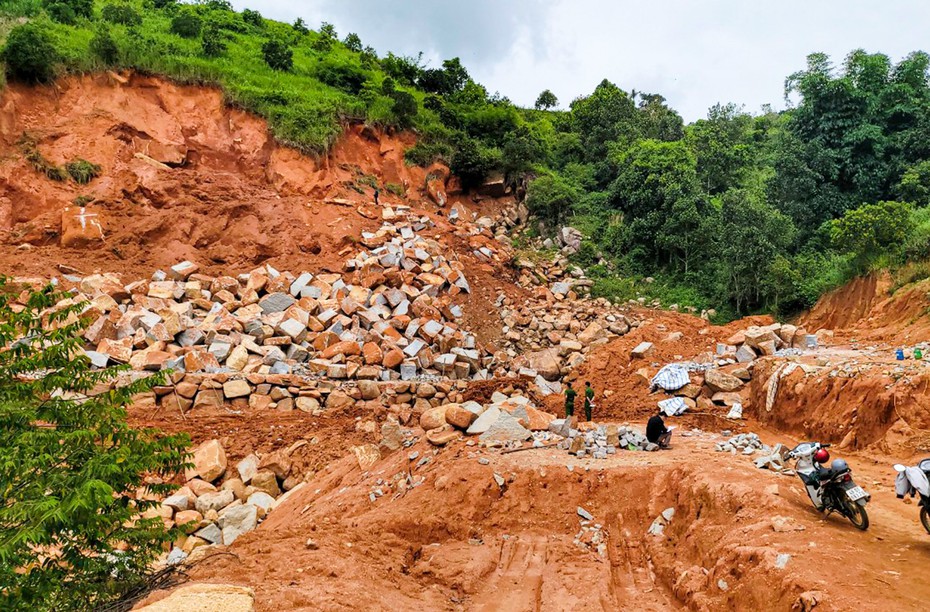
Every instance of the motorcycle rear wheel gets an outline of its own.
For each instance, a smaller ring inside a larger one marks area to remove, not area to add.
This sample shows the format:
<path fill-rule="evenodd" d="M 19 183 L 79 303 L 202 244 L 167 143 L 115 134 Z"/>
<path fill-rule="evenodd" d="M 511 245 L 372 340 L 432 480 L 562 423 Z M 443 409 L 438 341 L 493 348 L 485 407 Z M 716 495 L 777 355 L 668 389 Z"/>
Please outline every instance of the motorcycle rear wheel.
<path fill-rule="evenodd" d="M 869 518 L 867 513 L 865 507 L 855 502 L 844 500 L 844 504 L 846 508 L 846 516 L 857 529 L 864 531 L 868 529 L 869 525 Z"/>
<path fill-rule="evenodd" d="M 930 534 L 930 511 L 926 506 L 922 506 L 920 513 L 920 519 L 922 524 L 926 531 Z"/>

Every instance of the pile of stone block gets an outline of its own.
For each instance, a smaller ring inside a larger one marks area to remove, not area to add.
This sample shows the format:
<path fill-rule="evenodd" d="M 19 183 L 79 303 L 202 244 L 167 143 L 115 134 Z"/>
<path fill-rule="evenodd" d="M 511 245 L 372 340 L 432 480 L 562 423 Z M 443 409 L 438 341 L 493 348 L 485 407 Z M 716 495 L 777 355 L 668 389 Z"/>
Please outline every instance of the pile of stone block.
<path fill-rule="evenodd" d="M 187 261 L 125 286 L 117 276 L 107 274 L 69 279 L 75 288 L 69 303 L 88 301 L 84 315 L 94 320 L 85 333 L 89 358 L 98 368 L 114 363 L 128 363 L 136 370 L 172 369 L 186 372 L 326 375 L 329 379 L 396 380 L 430 376 L 461 379 L 484 375 L 491 358 L 478 347 L 475 337 L 456 324 L 463 312 L 451 301 L 456 294 L 471 291 L 460 262 L 448 259 L 442 245 L 417 233 L 429 224 L 415 219 L 384 224 L 377 232 L 363 233 L 360 242 L 365 247 L 347 260 L 344 273 L 281 272 L 267 265 L 235 277 L 201 275 L 196 264 Z"/>
<path fill-rule="evenodd" d="M 185 472 L 186 483 L 156 506 L 142 513 L 142 518 L 161 518 L 167 527 L 180 527 L 184 534 L 175 542 L 172 554 L 177 561 L 201 547 L 229 545 L 243 535 L 255 529 L 265 516 L 283 502 L 285 498 L 303 486 L 303 478 L 292 470 L 291 455 L 304 440 L 290 447 L 260 457 L 252 453 L 236 464 L 234 471 L 229 469 L 225 450 L 218 440 L 208 440 L 194 449 L 191 461 L 194 465 Z"/>

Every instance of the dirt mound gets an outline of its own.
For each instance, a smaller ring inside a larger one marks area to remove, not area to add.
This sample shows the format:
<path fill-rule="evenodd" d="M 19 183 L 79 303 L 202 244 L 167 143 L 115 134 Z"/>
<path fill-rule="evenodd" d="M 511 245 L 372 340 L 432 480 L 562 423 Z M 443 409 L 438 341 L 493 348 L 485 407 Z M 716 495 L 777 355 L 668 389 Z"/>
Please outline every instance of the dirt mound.
<path fill-rule="evenodd" d="M 857 278 L 842 287 L 822 296 L 811 310 L 801 317 L 800 324 L 812 330 L 823 329 L 832 329 L 836 330 L 850 328 L 865 318 L 886 292 L 890 283 L 886 275 L 872 274 Z"/>
<path fill-rule="evenodd" d="M 682 313 L 642 310 L 634 314 L 645 318 L 640 326 L 632 329 L 628 334 L 594 350 L 574 374 L 574 379 L 581 382 L 590 381 L 596 392 L 594 417 L 598 419 L 624 420 L 641 418 L 655 412 L 657 400 L 662 398 L 649 393 L 649 381 L 659 368 L 671 362 L 698 360 L 706 363 L 712 359 L 718 342 L 724 342 L 735 333 L 752 325 L 765 325 L 773 322 L 769 316 L 752 317 L 722 326 L 714 326 L 699 317 Z M 632 359 L 631 351 L 642 342 L 653 342 L 653 349 L 645 359 Z M 551 396 L 547 403 L 549 410 L 561 415 L 564 411 L 562 397 Z"/>
<path fill-rule="evenodd" d="M 852 337 L 877 341 L 905 343 L 923 341 L 930 332 L 930 300 L 927 295 L 930 284 L 926 281 L 910 284 L 891 293 L 892 281 L 888 273 L 875 273 L 857 278 L 846 285 L 823 296 L 811 310 L 800 318 L 800 324 L 810 330 L 831 329 L 839 332 L 842 337 Z"/>

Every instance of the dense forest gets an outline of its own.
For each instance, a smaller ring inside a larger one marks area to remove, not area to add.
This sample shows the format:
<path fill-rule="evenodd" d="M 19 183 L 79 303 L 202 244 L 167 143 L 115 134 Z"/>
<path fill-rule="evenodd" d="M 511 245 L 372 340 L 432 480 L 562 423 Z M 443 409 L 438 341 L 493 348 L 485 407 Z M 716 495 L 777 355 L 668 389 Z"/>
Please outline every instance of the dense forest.
<path fill-rule="evenodd" d="M 348 121 L 365 121 L 384 128 L 416 130 L 419 143 L 406 153 L 411 164 L 445 161 L 469 188 L 498 172 L 514 182 L 530 179 L 526 200 L 537 222 L 516 244 L 569 223 L 587 236 L 575 260 L 595 280 L 594 293 L 619 299 L 648 295 L 669 303 L 717 309 L 722 318 L 757 311 L 790 313 L 811 305 L 823 292 L 875 267 L 895 267 L 903 284 L 926 274 L 923 265 L 902 265 L 930 258 L 930 56 L 917 51 L 895 64 L 887 56 L 856 50 L 835 65 L 825 54 L 809 55 L 807 66 L 784 80 L 788 111 L 751 114 L 733 104 L 715 104 L 705 118 L 688 125 L 660 94 L 625 90 L 606 80 L 562 109 L 551 91 L 542 91 L 534 108 L 521 108 L 474 81 L 457 57 L 432 67 L 420 57 L 381 56 L 351 32 L 341 37 L 329 23 L 311 31 L 301 19 L 291 25 L 269 20 L 253 9 L 237 13 L 223 0 L 184 4 L 169 0 L 6 0 L 0 8 L 0 36 L 7 79 L 47 82 L 64 73 L 126 67 L 165 75 L 180 81 L 221 84 L 229 102 L 267 117 L 277 139 L 312 154 L 324 154 Z"/>

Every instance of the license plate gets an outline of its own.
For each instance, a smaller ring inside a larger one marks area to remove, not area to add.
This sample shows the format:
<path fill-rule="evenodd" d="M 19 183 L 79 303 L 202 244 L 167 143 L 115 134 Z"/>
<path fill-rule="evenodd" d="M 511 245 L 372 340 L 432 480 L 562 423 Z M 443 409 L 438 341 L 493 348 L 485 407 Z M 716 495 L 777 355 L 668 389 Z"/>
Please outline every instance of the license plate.
<path fill-rule="evenodd" d="M 860 486 L 854 486 L 846 491 L 848 497 L 853 501 L 857 501 L 867 496 L 867 492 Z"/>

